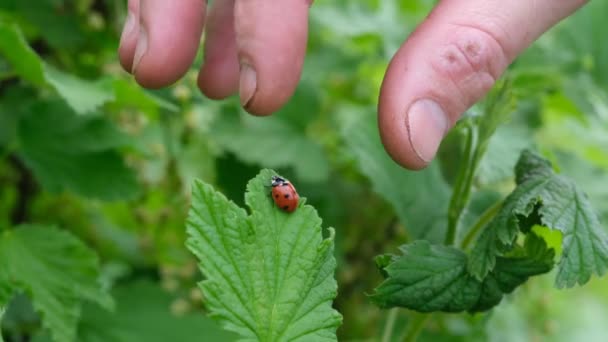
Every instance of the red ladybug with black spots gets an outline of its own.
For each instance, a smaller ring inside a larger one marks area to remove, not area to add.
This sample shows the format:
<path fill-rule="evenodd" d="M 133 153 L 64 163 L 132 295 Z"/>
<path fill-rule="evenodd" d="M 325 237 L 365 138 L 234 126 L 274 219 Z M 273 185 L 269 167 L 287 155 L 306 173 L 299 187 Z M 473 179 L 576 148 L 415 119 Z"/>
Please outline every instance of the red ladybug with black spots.
<path fill-rule="evenodd" d="M 299 201 L 299 196 L 294 186 L 287 180 L 281 177 L 277 176 L 272 176 L 271 181 L 272 179 L 271 187 L 272 185 L 272 197 L 276 205 L 282 210 L 289 213 L 295 211 L 298 205 Z"/>

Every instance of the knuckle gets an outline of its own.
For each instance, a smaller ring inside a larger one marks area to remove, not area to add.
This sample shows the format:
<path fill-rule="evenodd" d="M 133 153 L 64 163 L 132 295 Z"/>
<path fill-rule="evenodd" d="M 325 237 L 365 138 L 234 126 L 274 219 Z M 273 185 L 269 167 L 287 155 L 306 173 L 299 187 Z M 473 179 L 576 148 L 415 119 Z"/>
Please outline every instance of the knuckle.
<path fill-rule="evenodd" d="M 441 47 L 432 62 L 433 67 L 440 77 L 452 83 L 455 89 L 460 93 L 462 101 L 467 105 L 471 105 L 492 86 L 508 64 L 508 59 L 500 39 L 489 31 L 481 28 L 463 25 L 456 25 L 446 44 Z"/>

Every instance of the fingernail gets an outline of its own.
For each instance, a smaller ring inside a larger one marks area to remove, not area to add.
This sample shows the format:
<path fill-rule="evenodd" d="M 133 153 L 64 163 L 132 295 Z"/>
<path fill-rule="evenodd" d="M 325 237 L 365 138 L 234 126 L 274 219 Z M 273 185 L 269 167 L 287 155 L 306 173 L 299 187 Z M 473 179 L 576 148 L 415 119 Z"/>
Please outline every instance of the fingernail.
<path fill-rule="evenodd" d="M 140 61 L 147 51 L 148 45 L 148 38 L 147 33 L 143 25 L 140 25 L 138 36 L 138 39 L 134 55 L 133 63 L 132 68 L 132 73 L 134 74 Z"/>
<path fill-rule="evenodd" d="M 120 44 L 122 45 L 124 41 L 134 34 L 134 30 L 136 26 L 136 19 L 132 12 L 129 11 L 123 28 L 120 40 Z"/>
<path fill-rule="evenodd" d="M 448 121 L 447 116 L 439 104 L 432 100 L 426 99 L 419 99 L 411 105 L 407 114 L 407 127 L 409 135 L 410 144 L 419 158 L 427 163 L 433 159 L 448 128 Z"/>
<path fill-rule="evenodd" d="M 247 107 L 247 106 L 255 94 L 257 87 L 257 78 L 255 70 L 248 64 L 242 63 L 240 67 L 240 77 L 239 86 L 240 102 L 243 107 Z"/>

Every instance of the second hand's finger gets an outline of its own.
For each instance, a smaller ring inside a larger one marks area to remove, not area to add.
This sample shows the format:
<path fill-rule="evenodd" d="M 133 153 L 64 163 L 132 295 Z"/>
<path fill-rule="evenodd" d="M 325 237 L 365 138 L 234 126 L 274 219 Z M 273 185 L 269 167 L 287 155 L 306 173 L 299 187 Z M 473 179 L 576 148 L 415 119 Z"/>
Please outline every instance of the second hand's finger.
<path fill-rule="evenodd" d="M 427 165 L 434 157 L 443 137 L 463 112 L 482 97 L 517 55 L 550 27 L 585 3 L 585 0 L 561 0 L 513 1 L 491 0 L 445 0 L 440 2 L 430 15 L 416 30 L 399 50 L 389 65 L 381 90 L 379 101 L 379 125 L 382 141 L 387 151 L 396 162 L 411 169 L 420 169 Z"/>

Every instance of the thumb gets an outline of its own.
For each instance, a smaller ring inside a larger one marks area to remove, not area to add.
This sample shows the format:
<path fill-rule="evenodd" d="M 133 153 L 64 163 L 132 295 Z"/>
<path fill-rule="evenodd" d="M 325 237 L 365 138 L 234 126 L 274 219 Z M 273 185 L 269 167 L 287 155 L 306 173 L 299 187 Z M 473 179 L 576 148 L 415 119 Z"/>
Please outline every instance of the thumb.
<path fill-rule="evenodd" d="M 434 158 L 442 139 L 463 112 L 484 96 L 516 56 L 549 28 L 584 4 L 585 0 L 546 0 L 524 1 L 480 0 L 443 0 L 400 48 L 390 63 L 381 88 L 379 102 L 379 125 L 382 141 L 389 155 L 398 163 L 410 169 L 422 169 Z"/>

